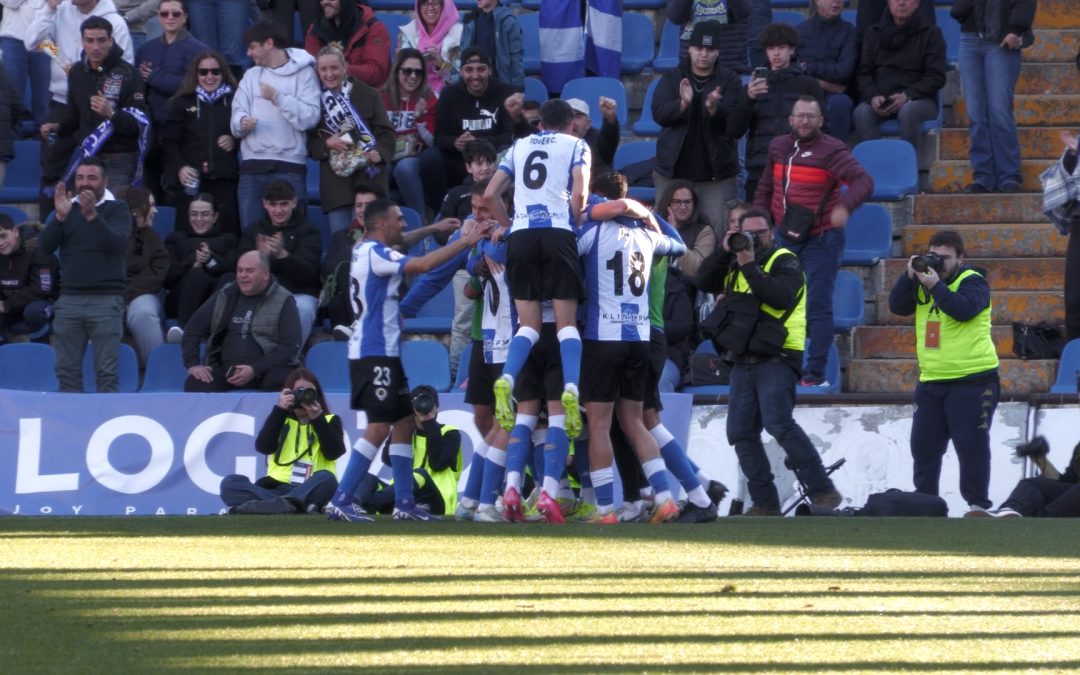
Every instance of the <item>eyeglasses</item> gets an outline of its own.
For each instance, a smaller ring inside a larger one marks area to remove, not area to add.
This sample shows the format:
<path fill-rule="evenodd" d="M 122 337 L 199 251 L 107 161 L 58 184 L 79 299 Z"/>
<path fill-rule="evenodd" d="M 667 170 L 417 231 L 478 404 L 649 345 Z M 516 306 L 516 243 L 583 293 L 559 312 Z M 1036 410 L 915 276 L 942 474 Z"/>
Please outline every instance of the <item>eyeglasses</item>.
<path fill-rule="evenodd" d="M 221 68 L 198 68 L 197 72 L 199 76 L 206 76 L 210 75 L 215 76 L 219 76 L 223 73 Z"/>
<path fill-rule="evenodd" d="M 800 113 L 796 114 L 794 113 L 789 116 L 793 119 L 804 121 L 813 121 L 821 118 L 821 115 L 809 113 Z"/>
<path fill-rule="evenodd" d="M 673 199 L 669 202 L 671 206 L 693 206 L 693 199 L 680 200 L 678 199 Z"/>
<path fill-rule="evenodd" d="M 428 6 L 440 7 L 444 4 L 442 0 L 421 0 L 420 5 L 421 7 Z"/>
<path fill-rule="evenodd" d="M 158 12 L 158 16 L 162 18 L 180 18 L 184 15 L 182 10 L 169 11 L 171 10 L 162 10 Z"/>
<path fill-rule="evenodd" d="M 398 71 L 402 74 L 407 77 L 420 77 L 423 73 L 423 69 L 407 68 L 402 68 Z"/>

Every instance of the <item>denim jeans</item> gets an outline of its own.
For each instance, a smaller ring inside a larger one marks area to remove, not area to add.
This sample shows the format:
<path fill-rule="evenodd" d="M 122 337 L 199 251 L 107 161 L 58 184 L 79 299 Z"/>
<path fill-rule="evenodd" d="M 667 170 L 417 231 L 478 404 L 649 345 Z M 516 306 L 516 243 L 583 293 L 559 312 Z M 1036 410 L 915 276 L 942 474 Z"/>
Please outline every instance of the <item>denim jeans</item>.
<path fill-rule="evenodd" d="M 854 103 L 848 95 L 830 93 L 826 95 L 825 114 L 829 135 L 845 142 L 852 132 L 852 118 Z"/>
<path fill-rule="evenodd" d="M 935 100 L 928 99 L 913 100 L 903 106 L 896 117 L 900 128 L 900 137 L 909 142 L 918 152 L 922 135 L 921 123 L 934 119 L 937 114 L 937 104 Z M 880 139 L 881 135 L 879 128 L 879 124 L 889 118 L 878 117 L 869 104 L 864 102 L 859 104 L 855 109 L 853 115 L 853 121 L 857 135 L 859 141 Z"/>
<path fill-rule="evenodd" d="M 300 348 L 304 349 L 313 327 L 318 308 L 318 298 L 314 296 L 305 294 L 294 294 L 293 296 L 298 310 L 301 332 Z"/>
<path fill-rule="evenodd" d="M 287 484 L 269 488 L 254 484 L 245 476 L 237 474 L 226 475 L 220 483 L 220 495 L 226 506 L 233 507 L 251 500 L 271 500 L 282 496 L 291 498 L 303 503 L 305 508 L 311 506 L 320 509 L 329 501 L 337 487 L 337 479 L 331 471 L 321 470 L 313 473 L 304 483 L 296 485 Z"/>
<path fill-rule="evenodd" d="M 249 225 L 264 217 L 265 213 L 262 204 L 263 193 L 268 184 L 275 180 L 283 180 L 292 185 L 296 193 L 298 208 L 306 209 L 308 198 L 306 187 L 306 166 L 301 173 L 288 172 L 274 172 L 259 174 L 240 174 L 237 191 L 238 209 L 241 229 L 247 229 Z"/>
<path fill-rule="evenodd" d="M 350 205 L 332 210 L 327 213 L 327 219 L 330 232 L 331 235 L 341 230 L 347 229 L 354 217 L 354 208 Z"/>
<path fill-rule="evenodd" d="M 403 204 L 419 213 L 423 220 L 425 217 L 425 198 L 424 187 L 420 174 L 420 160 L 418 156 L 402 158 L 394 164 L 392 175 Z"/>
<path fill-rule="evenodd" d="M 51 60 L 47 54 L 40 52 L 28 52 L 22 40 L 10 37 L 0 37 L 0 53 L 8 80 L 20 95 L 25 84 L 29 79 L 31 93 L 30 105 L 35 126 L 39 126 L 45 122 L 48 116 L 48 109 L 51 96 L 49 89 L 51 74 Z"/>
<path fill-rule="evenodd" d="M 192 35 L 212 49 L 221 52 L 229 64 L 249 66 L 251 62 L 246 55 L 246 45 L 242 37 L 248 26 L 249 0 L 188 0 L 189 25 Z"/>
<path fill-rule="evenodd" d="M 824 376 L 829 349 L 834 340 L 833 299 L 837 274 L 840 267 L 846 238 L 844 228 L 832 228 L 797 245 L 785 243 L 785 247 L 798 255 L 807 280 L 806 301 L 808 337 L 809 341 L 806 371 L 808 376 Z"/>
<path fill-rule="evenodd" d="M 124 301 L 122 295 L 90 295 L 62 294 L 54 305 L 53 335 L 52 342 L 56 358 L 56 375 L 62 392 L 83 392 L 82 365 L 88 340 L 93 342 L 97 392 L 117 392 L 119 387 L 118 366 L 119 345 L 123 334 Z"/>
<path fill-rule="evenodd" d="M 1013 107 L 1013 96 L 1021 65 L 1021 51 L 1000 47 L 997 42 L 966 32 L 961 33 L 959 59 L 962 88 L 969 120 L 970 157 L 974 181 L 989 191 L 998 190 L 1008 183 L 1021 183 L 1021 158 Z"/>
<path fill-rule="evenodd" d="M 140 367 L 145 368 L 148 359 L 152 351 L 163 343 L 162 320 L 162 308 L 160 300 L 156 294 L 142 294 L 131 300 L 126 309 L 125 325 L 133 340 Z"/>
<path fill-rule="evenodd" d="M 791 460 L 797 477 L 804 482 L 811 497 L 818 496 L 835 489 L 823 467 L 821 459 L 807 435 L 794 420 L 795 389 L 798 373 L 790 366 L 777 359 L 752 364 L 735 363 L 731 369 L 727 427 L 728 443 L 734 447 L 754 505 L 767 510 L 778 510 L 780 506 L 779 498 L 767 454 L 761 440 L 761 433 L 763 429 L 773 436 Z"/>

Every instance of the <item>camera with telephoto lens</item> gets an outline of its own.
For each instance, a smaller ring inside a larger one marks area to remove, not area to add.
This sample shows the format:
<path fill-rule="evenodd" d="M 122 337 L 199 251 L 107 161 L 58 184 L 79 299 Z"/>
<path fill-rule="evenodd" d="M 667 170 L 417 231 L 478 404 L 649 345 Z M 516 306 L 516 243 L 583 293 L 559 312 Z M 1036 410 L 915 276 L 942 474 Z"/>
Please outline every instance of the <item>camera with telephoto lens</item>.
<path fill-rule="evenodd" d="M 741 232 L 735 232 L 728 237 L 728 248 L 733 253 L 737 253 L 747 249 L 750 247 L 752 241 L 750 236 Z"/>
<path fill-rule="evenodd" d="M 298 408 L 306 404 L 310 404 L 316 402 L 317 398 L 317 391 L 313 388 L 300 387 L 293 390 L 293 394 L 294 398 L 293 407 Z"/>
<path fill-rule="evenodd" d="M 944 259 L 937 254 L 932 252 L 927 252 L 926 254 L 917 256 L 911 261 L 911 268 L 922 274 L 926 274 L 929 269 L 934 269 L 939 275 L 943 272 L 944 266 Z"/>
<path fill-rule="evenodd" d="M 427 415 L 433 411 L 437 403 L 435 396 L 429 390 L 423 389 L 414 393 L 412 399 L 412 405 L 415 412 L 420 415 Z"/>
<path fill-rule="evenodd" d="M 1036 436 L 1029 441 L 1017 445 L 1015 449 L 1015 453 L 1017 457 L 1036 457 L 1049 455 L 1049 446 L 1047 440 L 1041 436 Z"/>

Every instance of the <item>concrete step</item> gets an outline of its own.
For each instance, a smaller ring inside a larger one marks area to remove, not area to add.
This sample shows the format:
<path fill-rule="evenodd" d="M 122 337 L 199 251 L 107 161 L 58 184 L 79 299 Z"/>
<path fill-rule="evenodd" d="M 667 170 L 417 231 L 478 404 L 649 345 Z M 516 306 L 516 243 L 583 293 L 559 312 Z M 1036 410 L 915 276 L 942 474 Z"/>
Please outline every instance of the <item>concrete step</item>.
<path fill-rule="evenodd" d="M 913 392 L 919 375 L 916 359 L 893 360 L 861 359 L 849 361 L 847 369 L 844 391 L 851 393 L 882 393 Z M 1008 394 L 1026 394 L 1047 392 L 1055 379 L 1058 362 L 1054 360 L 1002 360 L 999 368 L 1002 392 Z"/>
<path fill-rule="evenodd" d="M 1048 222 L 1041 212 L 1042 202 L 1041 195 L 1030 194 L 1010 195 L 995 194 L 983 195 L 949 194 L 941 195 L 924 194 L 914 197 L 914 205 L 913 222 L 919 224 L 990 223 L 1033 223 Z"/>
<path fill-rule="evenodd" d="M 1022 159 L 1041 159 L 1056 160 L 1060 157 L 1064 147 L 1061 137 L 1062 132 L 1074 130 L 1069 127 L 1022 127 L 1017 129 Z M 939 160 L 967 160 L 969 156 L 969 130 L 965 128 L 949 128 L 940 130 L 938 136 Z"/>
<path fill-rule="evenodd" d="M 1061 292 L 1043 292 L 991 291 L 991 322 L 995 325 L 1011 325 L 1012 322 L 1035 323 L 1046 321 L 1056 324 L 1064 324 L 1064 306 Z M 912 325 L 913 319 L 892 314 L 888 308 L 888 292 L 883 292 L 875 295 L 877 317 L 872 325 L 888 325 L 893 326 Z"/>
<path fill-rule="evenodd" d="M 1064 289 L 1064 260 L 1057 258 L 969 258 L 965 259 L 966 264 L 972 267 L 984 270 L 992 290 L 1027 291 L 1046 291 Z M 884 262 L 883 269 L 885 285 L 881 288 L 890 289 L 898 276 L 906 272 L 907 260 L 903 258 L 893 258 Z"/>
<path fill-rule="evenodd" d="M 1058 28 L 1080 28 L 1080 11 L 1078 11 L 1076 0 L 1039 0 L 1034 26 L 1041 29 Z"/>
<path fill-rule="evenodd" d="M 1035 40 L 1033 45 L 1023 51 L 1023 61 L 1031 63 L 1065 63 L 1074 62 L 1080 42 L 1080 29 L 1038 29 L 1034 30 Z"/>
<path fill-rule="evenodd" d="M 1016 95 L 1046 95 L 1058 93 L 1080 91 L 1080 71 L 1076 68 L 1075 61 L 1067 63 L 1024 63 L 1021 67 L 1021 71 L 1015 89 Z M 1076 12 L 1080 15 L 1080 8 L 1076 8 Z"/>
<path fill-rule="evenodd" d="M 1072 93 L 1060 93 L 1048 96 L 1028 95 L 1018 95 L 1014 97 L 1014 112 L 1018 126 L 1076 126 L 1080 119 L 1080 95 Z M 944 124 L 948 127 L 965 127 L 967 122 L 964 98 L 959 98 L 954 106 L 945 109 Z M 1068 91 L 1063 89 L 1057 89 L 1058 92 Z"/>
<path fill-rule="evenodd" d="M 853 359 L 910 359 L 916 356 L 914 327 L 910 325 L 902 326 L 860 326 L 853 329 Z M 1011 326 L 993 326 L 992 335 L 999 358 L 1016 358 L 1012 351 L 1013 342 Z"/>
<path fill-rule="evenodd" d="M 973 173 L 971 165 L 967 159 L 959 160 L 937 160 L 932 163 L 929 172 L 929 191 L 936 193 L 959 193 L 973 180 Z M 1021 164 L 1021 185 L 1023 192 L 1036 193 L 1042 192 L 1039 176 L 1042 172 L 1056 161 L 1052 159 L 1022 159 Z"/>
<path fill-rule="evenodd" d="M 1007 256 L 1025 258 L 1064 257 L 1068 239 L 1058 233 L 1054 226 L 1048 223 L 1013 223 L 1009 224 L 953 224 L 946 227 L 959 233 L 963 238 L 967 255 L 974 257 L 990 257 Z M 932 225 L 907 225 L 901 232 L 901 250 L 904 257 L 927 251 L 931 235 L 943 228 Z"/>

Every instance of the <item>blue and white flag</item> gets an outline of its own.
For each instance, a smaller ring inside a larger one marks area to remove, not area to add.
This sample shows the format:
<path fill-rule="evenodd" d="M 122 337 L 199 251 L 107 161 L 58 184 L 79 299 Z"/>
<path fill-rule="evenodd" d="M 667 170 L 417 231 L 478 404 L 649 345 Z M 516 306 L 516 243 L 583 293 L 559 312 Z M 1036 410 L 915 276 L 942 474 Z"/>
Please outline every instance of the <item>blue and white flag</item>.
<path fill-rule="evenodd" d="M 549 91 L 560 92 L 568 80 L 585 76 L 585 41 L 579 0 L 545 0 L 540 4 L 539 17 L 539 30 L 541 73 L 541 78 Z"/>
<path fill-rule="evenodd" d="M 622 34 L 622 0 L 588 0 L 588 4 L 585 29 L 585 59 L 587 69 L 599 76 L 619 78 L 621 70 Z"/>

